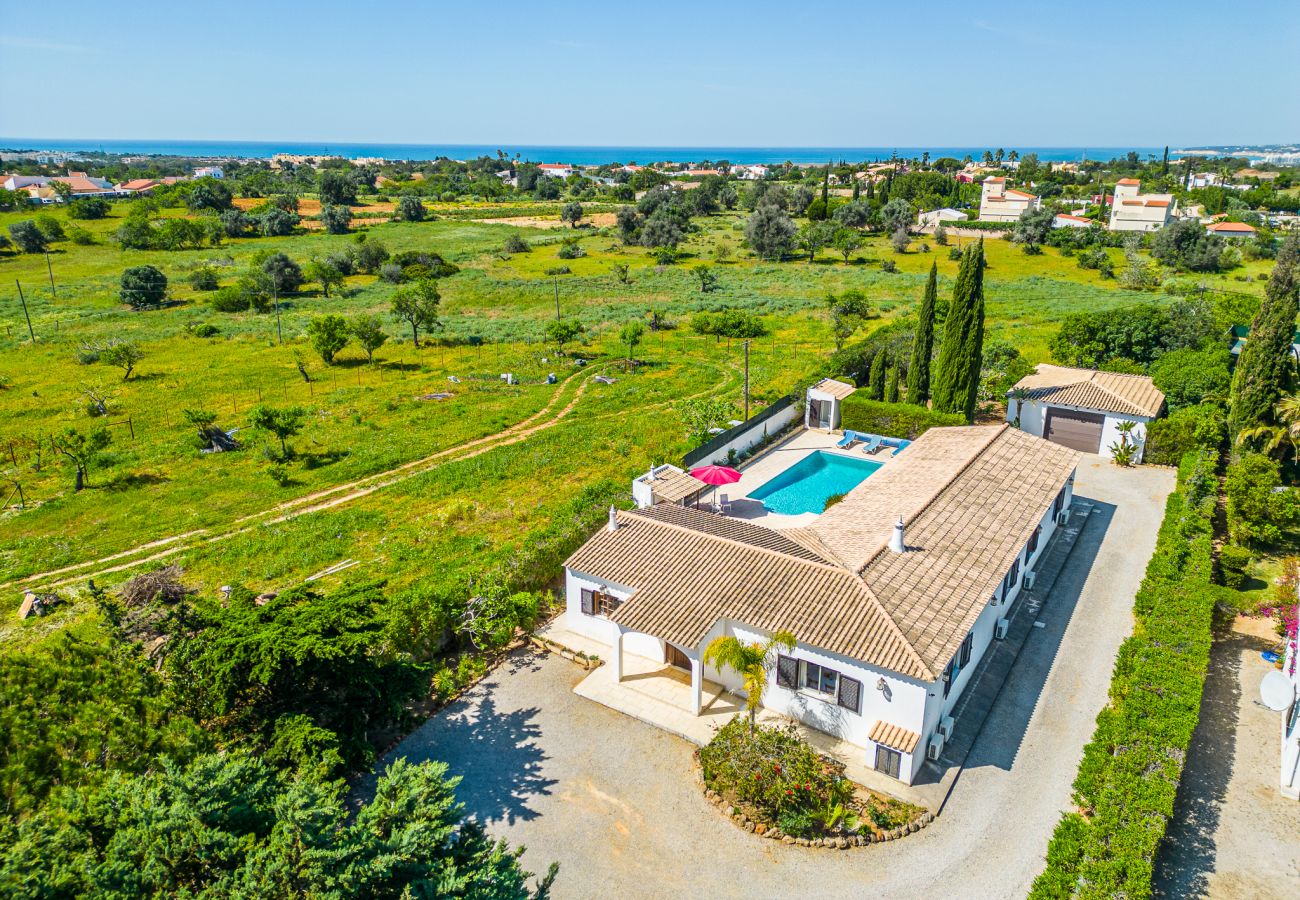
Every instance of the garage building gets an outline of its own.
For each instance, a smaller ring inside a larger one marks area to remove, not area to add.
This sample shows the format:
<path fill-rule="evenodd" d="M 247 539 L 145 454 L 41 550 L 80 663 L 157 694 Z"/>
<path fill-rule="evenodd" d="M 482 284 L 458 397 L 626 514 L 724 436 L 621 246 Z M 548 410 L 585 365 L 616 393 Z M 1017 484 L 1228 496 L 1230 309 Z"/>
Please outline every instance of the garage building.
<path fill-rule="evenodd" d="M 1134 461 L 1140 461 L 1147 423 L 1161 415 L 1166 398 L 1149 377 L 1043 364 L 1034 373 L 1020 380 L 1008 394 L 1007 419 L 1023 431 L 1078 451 L 1112 457 L 1111 447 L 1121 441 L 1120 424 L 1126 422 L 1136 423 L 1128 438 L 1138 446 Z"/>

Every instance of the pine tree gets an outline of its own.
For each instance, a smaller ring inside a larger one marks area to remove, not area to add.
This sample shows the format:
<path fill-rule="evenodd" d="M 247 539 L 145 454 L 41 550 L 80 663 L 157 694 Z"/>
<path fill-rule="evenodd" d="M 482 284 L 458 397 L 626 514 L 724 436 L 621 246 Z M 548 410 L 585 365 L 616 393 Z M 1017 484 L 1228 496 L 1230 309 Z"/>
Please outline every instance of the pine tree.
<path fill-rule="evenodd" d="M 937 301 L 937 261 L 932 266 L 918 314 L 918 322 L 915 333 L 907 380 L 907 399 L 909 403 L 924 405 L 930 399 L 931 387 L 931 365 L 934 341 L 935 309 Z"/>
<path fill-rule="evenodd" d="M 868 382 L 868 399 L 880 401 L 884 399 L 886 354 L 883 350 L 877 352 L 870 366 Z"/>
<path fill-rule="evenodd" d="M 973 421 L 981 368 L 984 319 L 983 275 L 984 259 L 982 240 L 977 244 L 967 248 L 962 258 L 933 380 L 933 408 L 939 412 L 962 413 L 968 422 Z"/>
<path fill-rule="evenodd" d="M 900 387 L 899 383 L 900 379 L 899 366 L 894 365 L 889 368 L 889 372 L 884 395 L 885 401 L 889 403 L 898 403 L 900 400 Z"/>
<path fill-rule="evenodd" d="M 1259 312 L 1252 323 L 1250 332 L 1238 360 L 1231 388 L 1230 429 L 1234 433 L 1271 421 L 1274 405 L 1283 392 L 1291 388 L 1293 368 L 1290 352 L 1295 326 L 1300 280 L 1297 265 L 1300 261 L 1300 240 L 1291 235 L 1280 250 Z"/>

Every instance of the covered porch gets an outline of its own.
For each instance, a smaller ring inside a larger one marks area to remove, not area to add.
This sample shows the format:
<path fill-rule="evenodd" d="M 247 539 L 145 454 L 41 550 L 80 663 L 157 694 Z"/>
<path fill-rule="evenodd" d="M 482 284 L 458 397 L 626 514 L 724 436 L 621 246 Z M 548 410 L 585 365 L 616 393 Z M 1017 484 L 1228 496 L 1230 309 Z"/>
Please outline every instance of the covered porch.
<path fill-rule="evenodd" d="M 588 673 L 573 689 L 577 695 L 668 732 L 699 746 L 707 745 L 717 731 L 739 714 L 745 715 L 745 697 L 704 676 L 701 662 L 694 658 L 689 669 L 643 653 L 602 643 L 566 629 L 563 614 L 539 632 L 544 639 L 607 662 Z M 925 793 L 874 769 L 868 749 L 830 735 L 777 712 L 762 707 L 756 719 L 761 725 L 781 727 L 793 724 L 804 739 L 819 752 L 845 763 L 845 774 L 850 780 L 881 793 L 927 808 L 931 806 Z M 635 650 L 643 650 L 648 636 L 624 632 L 623 643 L 633 636 L 638 639 Z"/>

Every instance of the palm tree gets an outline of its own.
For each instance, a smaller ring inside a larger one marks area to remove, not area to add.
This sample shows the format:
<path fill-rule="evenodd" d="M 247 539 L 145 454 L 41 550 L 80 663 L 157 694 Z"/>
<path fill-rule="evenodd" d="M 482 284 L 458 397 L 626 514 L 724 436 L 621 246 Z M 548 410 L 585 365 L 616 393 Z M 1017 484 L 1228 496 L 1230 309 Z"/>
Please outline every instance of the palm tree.
<path fill-rule="evenodd" d="M 1277 424 L 1263 424 L 1239 432 L 1236 443 L 1240 445 L 1258 446 L 1264 453 L 1279 459 L 1284 459 L 1287 455 L 1300 456 L 1300 393 L 1292 393 L 1283 396 L 1274 406 L 1274 417 Z"/>
<path fill-rule="evenodd" d="M 711 641 L 704 652 L 702 661 L 719 669 L 724 667 L 732 669 L 742 676 L 746 697 L 746 706 L 752 731 L 767 682 L 767 672 L 771 665 L 775 650 L 779 647 L 792 651 L 797 643 L 794 635 L 787 631 L 777 631 L 766 642 L 745 643 L 732 636 L 720 636 Z"/>

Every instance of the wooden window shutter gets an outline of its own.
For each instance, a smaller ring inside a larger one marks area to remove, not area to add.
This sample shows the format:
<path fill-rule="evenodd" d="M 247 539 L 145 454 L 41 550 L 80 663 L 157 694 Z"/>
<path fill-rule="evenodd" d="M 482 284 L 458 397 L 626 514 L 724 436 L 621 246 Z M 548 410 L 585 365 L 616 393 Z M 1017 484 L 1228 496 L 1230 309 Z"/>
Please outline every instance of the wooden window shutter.
<path fill-rule="evenodd" d="M 797 688 L 798 674 L 798 661 L 794 658 L 778 654 L 777 661 L 777 682 L 778 686 L 792 690 Z"/>
<path fill-rule="evenodd" d="M 861 713 L 861 698 L 862 686 L 860 682 L 854 679 L 841 675 L 839 682 L 838 705 L 855 713 Z"/>
<path fill-rule="evenodd" d="M 595 592 L 587 589 L 581 589 L 581 612 L 590 616 L 595 614 Z"/>

